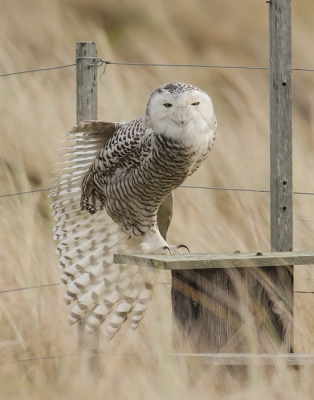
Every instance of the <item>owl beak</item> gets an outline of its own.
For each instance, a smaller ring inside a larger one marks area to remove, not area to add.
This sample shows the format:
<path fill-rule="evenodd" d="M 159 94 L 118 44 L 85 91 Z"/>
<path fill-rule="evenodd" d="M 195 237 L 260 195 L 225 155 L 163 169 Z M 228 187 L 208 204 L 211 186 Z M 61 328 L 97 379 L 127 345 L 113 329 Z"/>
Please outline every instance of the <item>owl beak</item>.
<path fill-rule="evenodd" d="M 184 125 L 188 124 L 189 122 L 189 120 L 185 119 L 187 120 L 181 120 L 181 124 Z"/>
<path fill-rule="evenodd" d="M 188 123 L 189 122 L 187 118 L 186 117 L 184 110 L 180 110 L 177 115 L 179 122 L 183 125 Z"/>

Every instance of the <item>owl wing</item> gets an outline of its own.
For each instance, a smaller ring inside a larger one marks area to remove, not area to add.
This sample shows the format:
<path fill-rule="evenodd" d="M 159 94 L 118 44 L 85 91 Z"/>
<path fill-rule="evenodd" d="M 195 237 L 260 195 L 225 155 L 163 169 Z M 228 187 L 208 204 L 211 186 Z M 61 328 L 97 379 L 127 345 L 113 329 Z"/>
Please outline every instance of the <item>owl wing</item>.
<path fill-rule="evenodd" d="M 96 212 L 91 215 L 88 211 L 80 209 L 81 186 L 82 180 L 107 142 L 115 135 L 122 125 L 110 122 L 86 121 L 71 130 L 66 139 L 66 147 L 62 148 L 61 160 L 58 164 L 57 175 L 50 196 L 57 198 L 51 206 L 53 215 L 56 222 L 54 239 L 60 241 L 55 252 L 60 255 L 59 267 L 62 269 L 61 282 L 69 285 L 64 298 L 65 304 L 71 304 L 76 302 L 69 316 L 69 323 L 73 324 L 88 314 L 86 329 L 89 333 L 98 328 L 101 323 L 111 314 L 106 333 L 109 339 L 113 338 L 126 319 L 129 313 L 133 311 L 131 325 L 131 329 L 136 329 L 144 314 L 151 296 L 151 291 L 155 281 L 155 273 L 153 269 L 136 266 L 115 265 L 112 261 L 112 253 L 123 252 L 136 252 L 138 244 L 129 240 L 119 227 L 108 215 L 105 210 Z M 169 219 L 165 211 L 163 218 Z M 170 223 L 165 222 L 166 229 Z"/>
<path fill-rule="evenodd" d="M 99 209 L 103 209 L 106 200 L 103 188 L 107 183 L 107 178 L 126 170 L 136 168 L 141 162 L 143 153 L 150 148 L 150 136 L 142 123 L 142 117 L 119 126 L 102 148 L 97 155 L 83 179 L 82 184 L 81 209 L 87 210 L 91 213 L 95 212 Z"/>

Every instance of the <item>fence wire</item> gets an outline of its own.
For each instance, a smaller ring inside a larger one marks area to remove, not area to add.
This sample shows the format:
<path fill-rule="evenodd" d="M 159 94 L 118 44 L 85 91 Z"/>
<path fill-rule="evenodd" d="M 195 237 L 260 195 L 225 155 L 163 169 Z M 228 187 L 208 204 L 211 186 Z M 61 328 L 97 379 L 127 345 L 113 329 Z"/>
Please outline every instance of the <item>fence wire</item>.
<path fill-rule="evenodd" d="M 61 282 L 57 282 L 59 283 L 55 283 L 39 285 L 27 287 L 17 288 L 5 290 L 0 291 L 0 294 L 13 292 L 26 290 L 31 289 L 36 289 L 53 286 L 60 286 L 61 284 Z M 171 282 L 156 282 L 156 284 L 167 285 L 171 284 Z"/>
<path fill-rule="evenodd" d="M 20 291 L 32 289 L 36 289 L 48 287 L 53 286 L 61 286 L 61 283 L 59 282 L 57 283 L 53 283 L 49 284 L 39 285 L 27 287 L 17 288 L 5 290 L 0 291 L 0 295 L 1 294 Z M 305 282 L 309 282 L 314 280 L 314 279 L 308 278 L 310 279 L 302 278 L 294 278 L 294 280 L 297 280 Z M 156 284 L 163 285 L 171 285 L 172 282 L 156 282 Z M 294 291 L 294 293 L 314 293 L 314 291 Z"/>
<path fill-rule="evenodd" d="M 264 193 L 270 193 L 270 190 L 258 189 L 236 188 L 223 188 L 219 187 L 201 186 L 186 185 L 182 185 L 177 188 L 178 189 L 184 188 L 191 189 L 202 189 L 207 190 L 228 191 L 247 192 Z M 23 191 L 14 193 L 4 194 L 0 195 L 0 198 L 10 197 L 14 196 L 19 195 L 29 194 L 39 192 L 48 191 L 52 189 L 51 187 L 47 187 L 49 188 L 36 189 L 28 191 Z M 302 192 L 296 191 L 292 193 L 295 195 L 306 195 L 313 196 L 314 192 Z"/>
<path fill-rule="evenodd" d="M 60 281 L 59 283 L 55 283 L 39 285 L 27 287 L 19 288 L 4 290 L 0 291 L 0 294 L 6 293 L 19 291 L 31 289 L 36 289 L 45 287 L 61 285 Z"/>
<path fill-rule="evenodd" d="M 202 358 L 211 360 L 213 364 L 224 365 L 251 365 L 254 361 L 259 364 L 270 365 L 274 365 L 281 361 L 281 362 L 285 362 L 290 365 L 314 365 L 314 358 L 313 354 L 301 353 L 284 353 L 278 354 L 266 353 L 262 354 L 242 353 L 179 353 L 152 354 L 138 353 L 127 353 L 109 352 L 93 347 L 85 347 L 85 349 L 95 350 L 98 352 L 96 353 L 86 355 L 89 357 L 99 357 L 103 355 L 143 357 L 148 358 L 166 357 L 175 358 Z M 79 353 L 72 353 L 74 354 L 55 355 L 21 359 L 2 361 L 0 365 L 4 364 L 26 362 L 43 360 L 79 356 Z"/>
<path fill-rule="evenodd" d="M 10 76 L 36 72 L 40 72 L 53 70 L 67 68 L 76 66 L 78 59 L 88 59 L 94 62 L 91 64 L 99 67 L 103 65 L 131 66 L 154 67 L 175 67 L 198 68 L 227 69 L 255 70 L 269 70 L 269 67 L 259 66 L 237 66 L 221 65 L 199 64 L 188 64 L 156 63 L 151 63 L 129 62 L 121 62 L 102 60 L 101 58 L 89 57 L 80 57 L 75 60 L 76 62 L 72 64 L 65 65 L 53 67 L 41 68 L 8 73 L 0 74 L 0 78 Z M 314 72 L 314 68 L 292 68 L 292 71 Z"/>
<path fill-rule="evenodd" d="M 4 74 L 0 74 L 0 78 L 3 77 L 15 75 L 30 73 L 37 72 L 48 71 L 53 70 L 66 68 L 76 66 L 76 63 L 72 64 L 66 65 L 61 66 L 44 68 L 30 70 L 26 70 L 17 72 L 13 72 Z"/>
<path fill-rule="evenodd" d="M 74 354 L 56 355 L 50 356 L 46 356 L 30 358 L 23 359 L 9 360 L 0 362 L 0 365 L 4 364 L 15 363 L 31 361 L 35 361 L 47 359 L 63 358 L 68 357 L 77 356 L 78 354 L 79 353 L 74 353 Z"/>
<path fill-rule="evenodd" d="M 157 63 L 150 63 L 128 62 L 122 62 L 106 61 L 99 58 L 89 57 L 81 57 L 78 59 L 93 59 L 96 66 L 102 66 L 103 64 L 108 65 L 133 66 L 156 67 L 179 67 L 198 68 L 202 68 L 225 69 L 232 69 L 253 70 L 269 70 L 269 67 L 257 66 L 237 66 L 219 65 L 197 64 L 179 64 Z M 292 68 L 292 72 L 293 71 L 314 72 L 314 69 L 308 68 Z"/>

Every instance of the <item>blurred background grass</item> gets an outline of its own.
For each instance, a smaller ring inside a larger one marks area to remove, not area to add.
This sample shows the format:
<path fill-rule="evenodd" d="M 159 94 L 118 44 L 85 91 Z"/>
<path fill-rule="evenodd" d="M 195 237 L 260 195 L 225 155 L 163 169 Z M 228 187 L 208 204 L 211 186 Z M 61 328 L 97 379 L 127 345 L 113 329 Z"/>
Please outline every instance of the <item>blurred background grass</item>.
<path fill-rule="evenodd" d="M 264 1 L 152 0 L 91 1 L 83 0 L 0 0 L 0 33 L 2 38 L 0 68 L 1 74 L 75 63 L 75 41 L 97 41 L 99 57 L 112 61 L 268 66 L 268 7 Z M 156 287 L 153 300 L 145 318 L 136 332 L 132 333 L 127 325 L 112 343 L 101 338 L 101 348 L 106 352 L 156 354 L 155 358 L 105 354 L 101 356 L 102 377 L 98 384 L 79 374 L 75 357 L 0 365 L 0 399 L 56 399 L 113 398 L 117 399 L 248 398 L 312 398 L 313 384 L 309 367 L 297 371 L 279 365 L 269 378 L 269 370 L 254 370 L 246 380 L 239 380 L 225 367 L 211 367 L 195 362 L 168 360 L 161 355 L 171 351 L 171 321 L 170 284 L 161 284 Z M 269 189 L 269 90 L 267 71 L 119 66 L 109 65 L 99 87 L 99 119 L 117 121 L 133 119 L 143 115 L 149 94 L 164 82 L 181 81 L 194 84 L 206 90 L 212 97 L 218 118 L 218 137 L 209 158 L 199 171 L 185 183 L 191 185 Z M 0 78 L 0 109 L 1 121 L 0 172 L 1 194 L 23 191 L 49 186 L 57 149 L 66 131 L 75 124 L 75 67 Z M 269 196 L 264 193 L 223 192 L 181 188 L 177 190 L 174 219 L 169 233 L 170 241 L 187 243 L 193 252 L 269 251 Z M 46 191 L 32 194 L 0 199 L 1 224 L 0 231 L 1 290 L 59 282 L 59 274 L 51 230 L 53 225 Z M 76 326 L 67 326 L 68 309 L 63 304 L 63 286 L 0 294 L 0 361 L 60 354 L 76 354 Z M 314 180 L 310 178 L 314 165 L 314 96 L 314 72 L 293 72 L 293 130 L 294 191 L 314 192 Z M 314 68 L 313 38 L 314 34 L 314 4 L 312 0 L 299 0 L 293 4 L 293 67 Z M 310 196 L 294 196 L 294 250 L 313 250 L 314 217 L 314 199 Z M 295 351 L 313 352 L 313 294 L 295 294 Z M 311 267 L 296 267 L 296 290 L 313 291 L 314 277 Z M 170 275 L 166 273 L 159 277 L 160 282 L 170 282 Z"/>

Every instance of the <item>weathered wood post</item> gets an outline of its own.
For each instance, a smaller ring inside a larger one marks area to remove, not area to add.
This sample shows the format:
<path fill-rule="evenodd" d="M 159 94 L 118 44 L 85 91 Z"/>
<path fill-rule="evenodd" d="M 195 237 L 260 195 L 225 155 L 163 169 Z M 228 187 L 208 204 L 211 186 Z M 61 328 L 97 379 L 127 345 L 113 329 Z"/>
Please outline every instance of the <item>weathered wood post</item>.
<path fill-rule="evenodd" d="M 208 269 L 172 271 L 172 296 L 173 316 L 193 349 L 198 352 L 243 352 L 252 351 L 252 347 L 249 343 L 247 334 L 240 331 L 245 323 L 246 312 L 256 318 L 256 338 L 255 351 L 291 351 L 293 339 L 293 267 L 280 267 L 221 269 Z M 271 164 L 270 184 L 271 192 L 271 251 L 292 251 L 292 130 L 291 57 L 291 0 L 270 0 L 269 24 L 270 28 L 270 117 L 271 142 L 270 140 Z M 178 350 L 185 350 L 182 342 L 178 345 L 174 337 L 174 347 Z"/>
<path fill-rule="evenodd" d="M 271 0 L 269 13 L 270 27 L 270 171 L 271 177 L 270 181 L 271 229 L 271 251 L 293 251 L 293 200 L 292 177 L 292 58 L 291 35 L 291 0 Z M 293 348 L 293 266 L 288 267 L 279 267 L 275 269 L 268 269 L 267 274 L 281 295 L 278 306 L 281 311 L 273 314 L 273 321 L 278 333 L 283 340 L 282 349 L 288 352 Z M 276 309 L 276 305 L 272 304 L 273 309 Z"/>
<path fill-rule="evenodd" d="M 95 62 L 97 58 L 97 47 L 95 42 L 77 42 L 76 47 L 76 58 L 77 62 L 76 71 L 77 83 L 76 87 L 77 109 L 77 124 L 84 120 L 97 120 L 97 68 Z M 87 335 L 84 330 L 85 326 L 85 319 L 78 321 L 78 349 L 80 357 L 80 363 L 84 365 L 87 362 L 89 369 L 93 374 L 98 375 L 99 373 L 99 330 L 94 331 L 92 334 Z"/>

